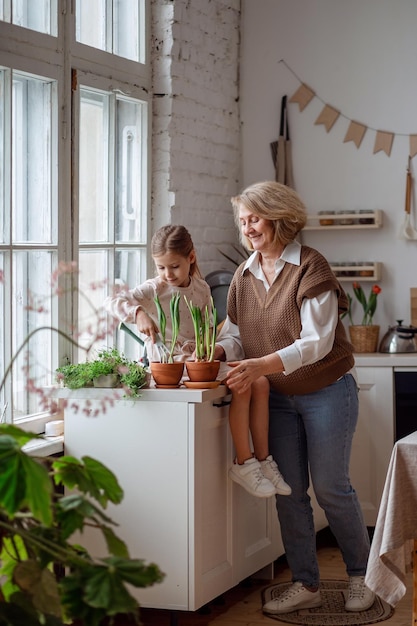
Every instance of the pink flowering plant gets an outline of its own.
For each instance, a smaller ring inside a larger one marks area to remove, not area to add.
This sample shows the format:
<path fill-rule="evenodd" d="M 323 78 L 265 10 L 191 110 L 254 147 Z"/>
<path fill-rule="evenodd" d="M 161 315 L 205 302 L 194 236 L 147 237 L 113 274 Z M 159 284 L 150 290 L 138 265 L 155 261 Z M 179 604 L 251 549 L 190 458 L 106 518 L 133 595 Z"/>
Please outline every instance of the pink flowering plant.
<path fill-rule="evenodd" d="M 360 325 L 373 325 L 373 319 L 377 306 L 377 297 L 382 290 L 377 284 L 373 285 L 368 297 L 366 296 L 364 291 L 360 284 L 356 282 L 353 282 L 353 291 L 356 298 L 363 308 L 363 313 L 362 320 Z M 348 309 L 341 317 L 348 316 L 351 325 L 355 325 L 353 318 L 352 310 L 353 300 L 352 296 L 348 292 L 347 296 L 348 300 Z"/>
<path fill-rule="evenodd" d="M 128 615 L 140 624 L 138 603 L 131 593 L 131 587 L 142 588 L 162 581 L 164 576 L 157 565 L 131 556 L 127 545 L 116 533 L 117 525 L 105 511 L 109 504 L 118 505 L 122 500 L 124 494 L 116 476 L 100 462 L 88 456 L 79 459 L 67 455 L 59 458 L 30 456 L 23 448 L 27 442 L 44 437 L 22 429 L 13 424 L 1 423 L 0 431 L 0 625 L 23 624 L 27 626 L 63 626 L 70 623 L 81 623 L 90 626 L 99 626 L 119 614 Z M 4 386 L 6 379 L 18 365 L 18 356 L 27 349 L 33 336 L 41 332 L 56 332 L 77 347 L 81 347 L 79 338 L 58 328 L 38 326 L 27 336 L 7 367 L 0 383 L 0 392 Z M 50 415 L 59 408 L 49 395 L 30 374 L 30 351 L 26 352 L 23 376 L 26 380 L 25 393 L 40 395 L 41 405 Z M 98 534 L 106 547 L 106 556 L 101 557 L 91 554 L 73 539 L 75 533 L 82 533 L 87 528 Z M 86 349 L 87 355 L 97 339 L 103 339 L 106 333 L 103 315 L 97 311 L 97 328 L 92 330 L 91 343 Z M 47 305 L 43 298 L 32 297 L 28 305 L 41 312 Z M 54 277 L 58 281 L 61 272 L 74 271 L 74 264 L 69 267 L 61 265 Z M 57 284 L 54 295 L 62 295 L 63 291 Z"/>

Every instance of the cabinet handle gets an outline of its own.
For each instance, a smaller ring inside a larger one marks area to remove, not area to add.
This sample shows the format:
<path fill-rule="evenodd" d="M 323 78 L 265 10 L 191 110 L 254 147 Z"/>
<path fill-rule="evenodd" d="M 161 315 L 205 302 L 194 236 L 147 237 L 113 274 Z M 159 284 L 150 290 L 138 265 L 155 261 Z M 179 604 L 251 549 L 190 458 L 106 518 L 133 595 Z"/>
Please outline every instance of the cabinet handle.
<path fill-rule="evenodd" d="M 218 403 L 214 402 L 213 401 L 213 406 L 219 408 L 230 405 L 231 404 L 231 400 L 223 400 Z"/>

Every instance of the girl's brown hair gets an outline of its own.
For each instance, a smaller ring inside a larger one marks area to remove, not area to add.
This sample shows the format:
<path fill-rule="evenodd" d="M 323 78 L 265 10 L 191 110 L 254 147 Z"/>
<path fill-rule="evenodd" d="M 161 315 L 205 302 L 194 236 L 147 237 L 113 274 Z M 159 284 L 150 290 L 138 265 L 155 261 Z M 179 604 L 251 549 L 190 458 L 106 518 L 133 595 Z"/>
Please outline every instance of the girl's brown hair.
<path fill-rule="evenodd" d="M 242 234 L 239 217 L 239 207 L 243 206 L 257 216 L 272 222 L 275 234 L 274 239 L 276 244 L 286 245 L 294 239 L 306 224 L 307 218 L 306 209 L 299 195 L 292 189 L 280 183 L 272 181 L 267 181 L 254 184 L 248 187 L 240 194 L 232 198 L 231 202 L 234 210 L 234 218 L 239 231 L 242 243 L 248 250 L 253 250 L 250 240 Z"/>
<path fill-rule="evenodd" d="M 151 242 L 151 251 L 152 257 L 157 257 L 170 252 L 175 253 L 186 258 L 194 251 L 194 245 L 190 234 L 184 226 L 180 225 L 167 225 L 160 228 L 153 236 Z M 190 264 L 190 276 L 203 277 L 198 266 L 195 254 L 195 261 Z"/>

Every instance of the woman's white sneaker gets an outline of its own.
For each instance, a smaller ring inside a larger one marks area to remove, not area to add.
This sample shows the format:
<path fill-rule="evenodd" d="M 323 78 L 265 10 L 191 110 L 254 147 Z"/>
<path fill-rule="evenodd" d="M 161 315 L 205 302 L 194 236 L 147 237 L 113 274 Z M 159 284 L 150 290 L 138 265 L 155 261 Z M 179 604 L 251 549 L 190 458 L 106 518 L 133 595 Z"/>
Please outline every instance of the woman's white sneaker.
<path fill-rule="evenodd" d="M 345 610 L 347 611 L 358 612 L 367 610 L 372 606 L 375 600 L 375 594 L 366 586 L 364 581 L 365 577 L 363 576 L 354 576 L 349 578 L 348 598 L 345 604 Z"/>
<path fill-rule="evenodd" d="M 262 472 L 265 477 L 274 485 L 275 489 L 275 493 L 281 495 L 290 495 L 292 491 L 290 486 L 286 483 L 283 477 L 278 468 L 277 464 L 274 460 L 271 454 L 266 459 L 260 462 Z"/>
<path fill-rule="evenodd" d="M 247 459 L 243 464 L 233 464 L 229 471 L 229 475 L 232 480 L 240 485 L 252 495 L 262 498 L 267 498 L 275 495 L 276 491 L 275 487 L 270 480 L 264 477 L 259 461 L 255 458 Z"/>
<path fill-rule="evenodd" d="M 309 590 L 300 582 L 295 582 L 282 594 L 278 598 L 271 600 L 264 604 L 263 611 L 268 614 L 275 615 L 292 612 L 304 608 L 315 608 L 320 607 L 322 603 L 321 599 L 320 590 L 313 592 Z"/>

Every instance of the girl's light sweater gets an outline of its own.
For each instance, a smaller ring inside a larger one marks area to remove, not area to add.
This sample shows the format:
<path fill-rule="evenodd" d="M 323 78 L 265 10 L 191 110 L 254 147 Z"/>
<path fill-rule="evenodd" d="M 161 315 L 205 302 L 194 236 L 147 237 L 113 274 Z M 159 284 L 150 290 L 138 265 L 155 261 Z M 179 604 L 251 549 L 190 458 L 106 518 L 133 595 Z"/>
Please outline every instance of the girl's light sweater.
<path fill-rule="evenodd" d="M 184 296 L 195 305 L 202 308 L 210 304 L 211 291 L 209 285 L 201 278 L 191 277 L 189 287 L 180 287 L 172 286 L 162 281 L 159 277 L 155 277 L 132 289 L 126 289 L 119 291 L 116 295 L 107 297 L 104 302 L 105 309 L 114 317 L 126 323 L 136 324 L 136 315 L 139 308 L 143 309 L 155 322 L 158 327 L 158 314 L 154 299 L 157 294 L 167 318 L 166 339 L 168 343 L 172 336 L 172 326 L 169 311 L 169 305 L 172 294 L 176 292 L 180 293 L 181 297 L 179 305 L 180 315 L 180 332 L 175 353 L 175 360 L 185 360 L 190 357 L 195 348 L 194 329 L 191 316 L 186 303 Z M 149 337 L 141 336 L 145 340 L 149 360 L 159 360 L 159 353 Z"/>

